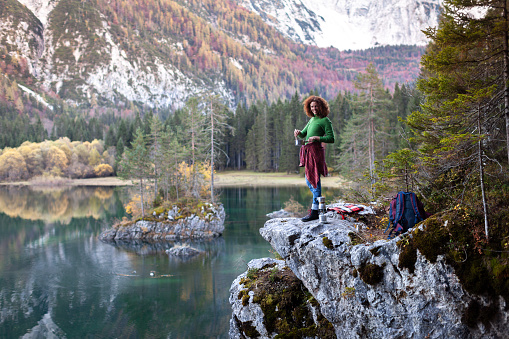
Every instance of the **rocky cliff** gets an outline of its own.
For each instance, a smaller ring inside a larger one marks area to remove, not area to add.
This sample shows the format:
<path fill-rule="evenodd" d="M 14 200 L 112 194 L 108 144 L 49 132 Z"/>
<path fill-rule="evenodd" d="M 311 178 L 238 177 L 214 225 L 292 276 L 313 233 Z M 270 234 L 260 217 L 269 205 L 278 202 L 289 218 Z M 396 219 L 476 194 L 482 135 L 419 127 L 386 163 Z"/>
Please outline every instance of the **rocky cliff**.
<path fill-rule="evenodd" d="M 320 306 L 314 308 L 331 323 L 337 338 L 507 338 L 509 315 L 505 298 L 470 295 L 463 287 L 453 269 L 440 254 L 434 262 L 430 262 L 419 251 L 413 252 L 417 256 L 408 261 L 405 245 L 418 229 L 425 229 L 425 222 L 405 235 L 389 241 L 381 240 L 371 243 L 365 243 L 356 235 L 360 225 L 355 221 L 332 219 L 329 213 L 329 222 L 324 224 L 317 222 L 304 223 L 294 218 L 278 218 L 267 221 L 260 232 L 284 260 L 284 265 L 292 271 Z M 231 337 L 252 337 L 273 338 L 278 334 L 284 333 L 284 328 L 269 325 L 276 322 L 260 311 L 257 303 L 261 304 L 260 292 L 248 287 L 255 284 L 241 277 L 232 284 L 230 300 L 233 310 L 230 333 Z M 252 294 L 241 305 L 242 290 Z M 304 337 L 327 337 L 314 333 L 310 333 Z"/>

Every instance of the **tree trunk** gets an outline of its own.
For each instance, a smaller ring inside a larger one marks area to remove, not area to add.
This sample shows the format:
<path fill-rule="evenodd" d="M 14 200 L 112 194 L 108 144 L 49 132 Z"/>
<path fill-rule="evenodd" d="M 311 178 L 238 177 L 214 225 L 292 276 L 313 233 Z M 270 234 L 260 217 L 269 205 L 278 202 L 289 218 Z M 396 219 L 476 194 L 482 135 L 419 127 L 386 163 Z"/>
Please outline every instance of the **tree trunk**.
<path fill-rule="evenodd" d="M 140 190 L 141 202 L 142 218 L 146 217 L 145 216 L 144 209 L 144 201 L 143 184 L 143 179 L 141 176 L 140 181 Z"/>
<path fill-rule="evenodd" d="M 484 215 L 485 231 L 486 240 L 490 239 L 489 238 L 488 227 L 488 215 L 486 199 L 484 183 L 484 173 L 483 154 L 482 143 L 481 134 L 482 136 L 481 129 L 481 119 L 480 106 L 478 109 L 478 134 L 479 136 L 478 147 L 479 169 L 480 183 L 482 195 L 483 211 Z"/>
<path fill-rule="evenodd" d="M 508 32 L 508 20 L 507 5 L 507 1 L 504 1 L 503 15 L 504 21 L 504 29 L 503 44 L 504 52 L 503 50 L 504 68 L 503 76 L 504 82 L 504 110 L 506 130 L 506 142 L 508 161 L 509 163 L 509 82 L 509 63 Z"/>
<path fill-rule="evenodd" d="M 176 178 L 175 183 L 176 194 L 177 202 L 179 201 L 179 191 L 178 186 L 179 182 L 178 177 L 178 166 L 177 151 L 178 150 L 174 149 L 174 153 L 175 167 Z"/>
<path fill-rule="evenodd" d="M 211 187 L 210 185 L 211 193 L 211 202 L 214 203 L 214 119 L 212 103 L 211 101 L 211 151 Z"/>
<path fill-rule="evenodd" d="M 370 84 L 370 98 L 369 111 L 368 130 L 369 128 L 368 137 L 368 141 L 369 163 L 370 181 L 371 189 L 371 193 L 374 194 L 374 137 L 374 116 L 373 118 L 374 111 L 373 107 L 374 105 L 373 88 Z"/>

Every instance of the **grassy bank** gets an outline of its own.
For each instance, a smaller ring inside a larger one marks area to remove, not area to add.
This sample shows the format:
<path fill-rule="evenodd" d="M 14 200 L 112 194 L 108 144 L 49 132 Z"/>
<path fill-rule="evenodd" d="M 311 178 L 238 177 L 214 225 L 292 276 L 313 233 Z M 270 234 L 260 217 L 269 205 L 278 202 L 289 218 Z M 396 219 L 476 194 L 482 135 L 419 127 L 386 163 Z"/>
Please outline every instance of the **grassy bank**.
<path fill-rule="evenodd" d="M 214 173 L 214 187 L 243 186 L 306 186 L 305 179 L 297 174 L 275 173 L 264 173 L 249 171 L 225 171 Z M 53 178 L 46 180 L 42 179 L 29 181 L 7 182 L 1 182 L 0 186 L 7 186 L 11 185 L 20 186 L 123 186 L 133 184 L 128 180 L 122 180 L 117 177 L 106 177 L 102 178 L 77 179 L 57 178 Z M 322 179 L 322 187 L 329 188 L 339 188 L 344 187 L 345 181 L 339 177 L 327 177 Z"/>
<path fill-rule="evenodd" d="M 265 173 L 249 171 L 226 171 L 215 173 L 214 185 L 218 187 L 237 186 L 306 186 L 305 179 L 297 174 L 275 173 Z M 322 179 L 322 187 L 329 188 L 339 188 L 344 187 L 346 181 L 339 177 L 326 177 Z"/>

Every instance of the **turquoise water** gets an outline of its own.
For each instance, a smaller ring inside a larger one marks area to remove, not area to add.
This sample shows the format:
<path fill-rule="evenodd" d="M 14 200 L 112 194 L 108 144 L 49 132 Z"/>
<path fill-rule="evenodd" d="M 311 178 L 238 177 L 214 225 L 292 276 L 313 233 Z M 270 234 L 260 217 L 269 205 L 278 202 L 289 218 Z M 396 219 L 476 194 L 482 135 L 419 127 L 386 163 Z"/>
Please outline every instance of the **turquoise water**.
<path fill-rule="evenodd" d="M 98 241 L 97 236 L 125 213 L 123 206 L 127 199 L 124 189 L 102 188 L 85 188 L 40 190 L 2 187 L 0 191 L 0 338 L 44 337 L 49 331 L 58 337 L 75 338 L 227 338 L 231 311 L 228 299 L 230 286 L 235 277 L 246 270 L 246 264 L 250 259 L 272 256 L 269 245 L 258 233 L 267 218 L 265 214 L 281 208 L 290 197 L 307 205 L 312 197 L 307 188 L 222 188 L 220 198 L 224 205 L 227 217 L 223 236 L 210 241 L 190 242 L 191 246 L 204 250 L 205 254 L 185 260 L 168 256 L 164 250 L 171 247 L 173 243 L 122 245 L 112 245 Z"/>

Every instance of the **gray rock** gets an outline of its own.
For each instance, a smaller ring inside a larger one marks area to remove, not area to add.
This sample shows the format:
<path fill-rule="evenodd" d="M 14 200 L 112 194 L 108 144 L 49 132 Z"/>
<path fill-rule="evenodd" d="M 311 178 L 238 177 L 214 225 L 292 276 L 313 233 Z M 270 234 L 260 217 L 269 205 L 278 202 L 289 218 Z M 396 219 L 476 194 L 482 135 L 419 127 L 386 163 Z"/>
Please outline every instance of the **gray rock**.
<path fill-rule="evenodd" d="M 244 338 L 258 335 L 263 338 L 272 338 L 279 334 L 287 336 L 287 331 L 292 331 L 294 338 L 298 330 L 305 330 L 301 333 L 317 332 L 321 331 L 328 334 L 333 333 L 332 326 L 325 320 L 314 302 L 308 299 L 309 295 L 305 289 L 300 283 L 295 287 L 295 275 L 288 276 L 289 271 L 284 261 L 269 258 L 251 260 L 248 264 L 248 270 L 234 281 L 231 287 L 229 300 L 233 310 L 229 333 L 230 338 Z M 276 319 L 266 317 L 261 306 L 262 301 L 268 303 L 268 296 L 270 296 L 270 303 L 276 313 L 281 305 L 283 314 L 288 311 L 293 314 L 292 320 L 282 326 L 284 333 L 269 333 L 267 322 L 271 323 L 272 331 L 281 331 L 281 323 Z M 257 277 L 253 280 L 247 279 L 250 271 L 255 271 L 254 275 L 271 273 L 278 272 L 285 272 L 286 278 L 294 281 L 292 288 L 287 285 L 280 285 L 279 280 L 270 283 L 270 287 L 278 283 L 276 290 L 266 290 L 267 282 Z M 301 305 L 286 305 L 288 298 L 301 301 Z M 327 324 L 327 329 L 316 330 Z M 299 298 L 304 298 L 304 302 Z"/>
<path fill-rule="evenodd" d="M 229 332 L 230 338 L 242 338 L 238 325 L 238 321 L 244 323 L 250 323 L 263 338 L 268 338 L 269 336 L 265 327 L 264 321 L 264 315 L 260 305 L 252 302 L 253 297 L 251 295 L 248 305 L 244 306 L 238 296 L 240 291 L 244 289 L 244 286 L 239 282 L 248 275 L 246 271 L 235 279 L 231 286 L 229 301 L 233 310 L 233 315 L 230 321 L 230 330 Z M 269 258 L 265 258 L 261 259 L 257 259 L 251 260 L 248 264 L 248 268 L 260 269 L 267 265 L 276 264 L 278 267 L 283 268 L 285 264 L 283 260 L 277 260 Z"/>
<path fill-rule="evenodd" d="M 509 314 L 505 300 L 500 297 L 496 306 L 498 310 L 497 316 L 487 328 L 481 322 L 474 328 L 468 327 L 461 321 L 470 302 L 475 299 L 483 306 L 489 302 L 482 297 L 472 296 L 463 289 L 452 267 L 446 264 L 444 258 L 439 256 L 435 263 L 431 263 L 418 252 L 414 273 L 398 267 L 400 250 L 397 245 L 398 238 L 353 246 L 349 233 L 356 229 L 356 224 L 347 220 L 336 220 L 332 214 L 329 223 L 322 224 L 317 221 L 305 223 L 293 218 L 280 218 L 267 221 L 260 233 L 284 259 L 285 263 L 303 283 L 320 304 L 320 312 L 334 325 L 337 338 L 507 338 L 509 331 Z M 251 320 L 262 338 L 271 338 L 255 320 L 261 316 L 255 305 L 241 308 L 231 294 L 230 299 L 233 310 L 233 319 Z M 379 280 L 361 274 L 366 267 L 379 269 Z M 230 329 L 230 337 L 235 338 L 235 329 Z M 234 286 L 242 275 L 232 285 L 231 293 L 235 293 Z"/>
<path fill-rule="evenodd" d="M 291 217 L 295 216 L 293 214 L 283 209 L 276 211 L 266 214 L 267 217 L 272 218 L 278 218 Z"/>
<path fill-rule="evenodd" d="M 99 239 L 103 241 L 122 240 L 169 240 L 214 238 L 223 234 L 225 215 L 223 204 L 216 207 L 210 205 L 209 209 L 213 213 L 208 213 L 202 218 L 194 214 L 188 217 L 173 220 L 180 215 L 176 206 L 168 212 L 168 220 L 158 221 L 150 221 L 144 220 L 138 221 L 134 224 L 126 227 L 119 227 L 106 230 L 100 234 Z"/>

